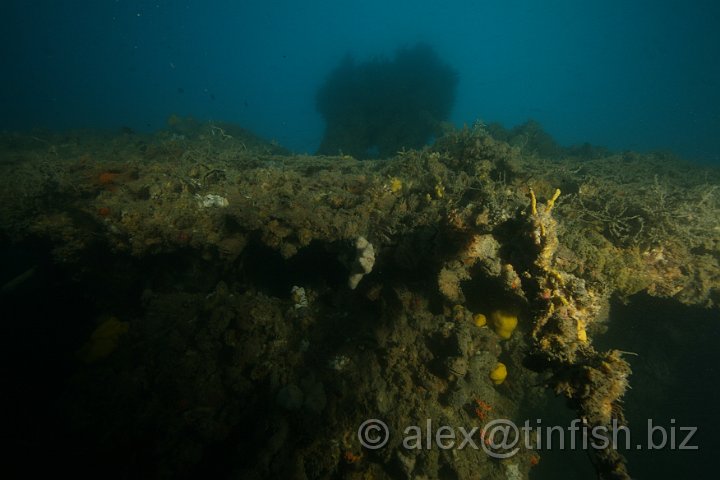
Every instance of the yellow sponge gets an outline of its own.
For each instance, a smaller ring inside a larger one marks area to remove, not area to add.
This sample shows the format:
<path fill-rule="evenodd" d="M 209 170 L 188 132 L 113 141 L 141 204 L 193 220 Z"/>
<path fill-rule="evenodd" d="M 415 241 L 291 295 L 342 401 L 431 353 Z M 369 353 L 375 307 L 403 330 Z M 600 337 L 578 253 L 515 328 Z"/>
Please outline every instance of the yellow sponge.
<path fill-rule="evenodd" d="M 490 318 L 491 324 L 496 333 L 503 339 L 509 339 L 511 336 L 518 323 L 518 319 L 516 314 L 500 310 L 496 310 L 491 313 Z"/>
<path fill-rule="evenodd" d="M 507 369 L 505 364 L 498 362 L 495 368 L 490 373 L 490 378 L 495 385 L 499 385 L 503 383 L 507 376 Z"/>
<path fill-rule="evenodd" d="M 114 317 L 110 317 L 101 323 L 92 333 L 89 339 L 78 352 L 78 357 L 87 363 L 91 363 L 109 356 L 117 347 L 120 337 L 129 331 L 129 322 L 123 322 Z"/>

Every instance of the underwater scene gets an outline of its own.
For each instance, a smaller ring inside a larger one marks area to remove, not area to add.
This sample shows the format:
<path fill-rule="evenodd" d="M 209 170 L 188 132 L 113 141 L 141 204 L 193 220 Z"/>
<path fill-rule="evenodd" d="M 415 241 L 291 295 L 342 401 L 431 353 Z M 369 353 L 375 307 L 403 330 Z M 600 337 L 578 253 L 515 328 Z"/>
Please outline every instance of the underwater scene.
<path fill-rule="evenodd" d="M 11 0 L 2 3 L 0 108 L 0 351 L 3 478 L 39 478 L 50 474 L 103 479 L 327 479 L 490 480 L 715 478 L 720 445 L 720 236 L 720 4 L 708 1 L 413 1 L 91 1 L 64 2 Z"/>

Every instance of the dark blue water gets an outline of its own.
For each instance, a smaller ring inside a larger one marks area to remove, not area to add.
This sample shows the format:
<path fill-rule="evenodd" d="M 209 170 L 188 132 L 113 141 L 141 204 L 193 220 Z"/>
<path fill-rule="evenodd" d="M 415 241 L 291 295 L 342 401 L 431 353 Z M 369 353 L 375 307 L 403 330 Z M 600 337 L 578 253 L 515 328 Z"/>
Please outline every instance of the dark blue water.
<path fill-rule="evenodd" d="M 329 72 L 349 52 L 361 61 L 378 56 L 391 57 L 399 47 L 425 42 L 459 73 L 456 98 L 449 120 L 457 126 L 480 119 L 512 127 L 532 117 L 563 145 L 586 141 L 616 149 L 670 149 L 686 157 L 711 162 L 720 162 L 720 28 L 720 2 L 667 0 L 580 2 L 572 0 L 540 1 L 332 1 L 304 2 L 278 1 L 87 1 L 67 2 L 7 0 L 1 4 L 0 129 L 12 130 L 38 127 L 56 129 L 81 127 L 108 128 L 128 127 L 138 131 L 161 129 L 170 114 L 237 123 L 298 152 L 315 152 L 323 136 L 323 119 L 315 108 L 315 93 Z"/>

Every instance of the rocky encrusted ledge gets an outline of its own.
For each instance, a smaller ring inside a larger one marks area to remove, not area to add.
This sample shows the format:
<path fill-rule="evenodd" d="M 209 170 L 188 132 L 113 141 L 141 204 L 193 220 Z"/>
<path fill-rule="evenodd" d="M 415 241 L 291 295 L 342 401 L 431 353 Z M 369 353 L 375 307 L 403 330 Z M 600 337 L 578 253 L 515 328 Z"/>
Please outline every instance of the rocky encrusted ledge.
<path fill-rule="evenodd" d="M 101 135 L 85 132 L 60 135 L 4 134 L 0 139 L 0 238 L 5 248 L 45 252 L 69 282 L 91 293 L 76 326 L 80 360 L 64 404 L 71 428 L 92 439 L 98 418 L 123 432 L 123 421 L 135 417 L 141 426 L 110 440 L 99 449 L 128 448 L 126 441 L 145 429 L 186 434 L 156 434 L 148 441 L 160 452 L 153 466 L 168 474 L 197 467 L 216 454 L 228 469 L 261 478 L 281 474 L 312 478 L 335 473 L 349 478 L 378 477 L 437 478 L 450 472 L 459 479 L 488 474 L 523 479 L 540 458 L 531 449 L 499 462 L 481 450 L 407 452 L 398 437 L 376 452 L 362 449 L 354 432 L 364 419 L 381 416 L 395 433 L 432 417 L 440 423 L 481 427 L 496 418 L 512 418 L 549 388 L 568 397 L 585 423 L 604 426 L 623 418 L 621 400 L 631 371 L 622 351 L 596 351 L 592 340 L 607 329 L 610 298 L 626 299 L 639 292 L 689 305 L 717 308 L 720 297 L 720 173 L 655 154 L 543 157 L 521 142 L 523 149 L 497 139 L 481 127 L 452 132 L 422 151 L 403 151 L 388 160 L 359 161 L 352 158 L 292 155 L 232 125 L 212 124 L 179 133 Z M 605 478 L 628 478 L 623 456 L 609 449 L 593 453 L 595 468 Z M 4 282 L 3 295 L 13 297 L 39 271 L 32 254 L 25 267 Z M 117 391 L 123 392 L 126 412 L 113 420 L 106 417 Z M 220 444 L 222 452 L 246 451 L 245 461 L 214 451 Z M 148 466 L 138 460 L 127 471 L 141 472 Z M 260 415 L 267 419 L 261 427 L 253 420 Z"/>

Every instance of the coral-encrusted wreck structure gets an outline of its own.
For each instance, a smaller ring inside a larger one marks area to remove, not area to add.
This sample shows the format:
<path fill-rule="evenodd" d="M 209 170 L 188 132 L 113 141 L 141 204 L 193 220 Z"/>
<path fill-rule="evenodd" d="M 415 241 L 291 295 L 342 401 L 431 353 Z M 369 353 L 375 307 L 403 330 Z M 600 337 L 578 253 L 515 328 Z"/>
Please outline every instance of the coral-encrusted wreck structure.
<path fill-rule="evenodd" d="M 57 459 L 94 473 L 110 467 L 121 474 L 167 477 L 201 471 L 246 478 L 525 478 L 543 455 L 522 446 L 513 456 L 490 455 L 485 448 L 409 450 L 400 435 L 408 425 L 465 425 L 478 445 L 495 445 L 482 428 L 494 419 L 519 419 L 528 406 L 543 411 L 547 392 L 562 394 L 587 428 L 624 422 L 622 399 L 631 379 L 627 352 L 597 349 L 593 342 L 608 329 L 611 300 L 625 301 L 637 293 L 716 310 L 720 301 L 720 173 L 658 155 L 608 154 L 580 157 L 573 150 L 549 159 L 492 137 L 483 127 L 453 131 L 425 149 L 405 151 L 385 160 L 291 155 L 235 126 L 216 124 L 148 135 L 3 135 L 0 139 L 0 239 L 6 252 L 17 252 L 4 281 L 3 292 L 13 353 L 34 344 L 52 315 L 72 314 L 75 321 L 51 328 L 65 341 L 33 351 L 44 360 L 10 376 L 10 380 L 53 377 L 53 413 L 45 413 L 68 440 Z M 603 448 L 591 452 L 592 465 L 602 478 L 630 478 L 623 453 Z M 369 418 L 383 419 L 393 434 L 382 449 L 363 448 L 355 432 Z M 48 402 L 17 391 L 18 402 L 28 407 L 10 427 L 27 436 L 33 407 Z M 479 315 L 508 310 L 519 322 L 500 337 Z M 489 378 L 499 361 L 507 366 L 507 379 Z M 27 301 L 41 295 L 49 310 Z M 32 341 L 26 325 L 34 322 Z"/>

